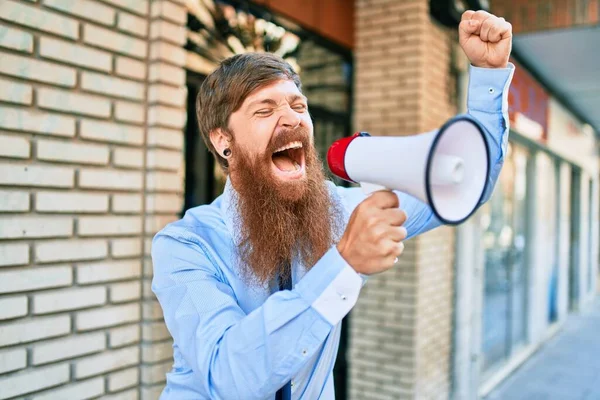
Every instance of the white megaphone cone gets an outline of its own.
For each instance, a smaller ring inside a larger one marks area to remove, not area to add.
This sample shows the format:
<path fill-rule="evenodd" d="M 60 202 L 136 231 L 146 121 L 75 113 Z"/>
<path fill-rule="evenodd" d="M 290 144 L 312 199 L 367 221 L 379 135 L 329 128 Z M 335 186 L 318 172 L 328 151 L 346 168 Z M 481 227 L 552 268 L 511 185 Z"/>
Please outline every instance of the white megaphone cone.
<path fill-rule="evenodd" d="M 483 129 L 478 122 L 465 116 L 460 116 L 447 121 L 439 130 L 412 136 L 394 137 L 374 137 L 366 133 L 360 133 L 334 142 L 328 151 L 327 158 L 331 172 L 342 179 L 360 184 L 368 192 L 385 189 L 396 190 L 407 193 L 429 204 L 435 214 L 443 223 L 453 225 L 460 224 L 473 214 L 482 200 L 490 169 L 489 150 Z"/>

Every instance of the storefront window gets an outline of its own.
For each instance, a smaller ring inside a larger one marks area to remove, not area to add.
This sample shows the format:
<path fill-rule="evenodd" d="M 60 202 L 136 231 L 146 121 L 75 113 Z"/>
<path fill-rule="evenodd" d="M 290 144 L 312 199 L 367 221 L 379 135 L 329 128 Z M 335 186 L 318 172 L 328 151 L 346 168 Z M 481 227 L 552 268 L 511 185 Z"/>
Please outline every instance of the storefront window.
<path fill-rule="evenodd" d="M 558 216 L 557 212 L 558 202 L 556 161 L 544 152 L 538 152 L 536 158 L 536 174 L 535 178 L 536 190 L 536 220 L 535 243 L 537 276 L 542 280 L 539 286 L 544 289 L 547 320 L 551 322 L 555 321 L 558 313 L 558 291 L 559 283 L 558 254 L 556 250 L 558 246 Z"/>
<path fill-rule="evenodd" d="M 508 359 L 516 347 L 525 343 L 526 337 L 527 293 L 527 267 L 526 256 L 527 236 L 526 232 L 527 224 L 526 198 L 527 192 L 527 164 L 529 155 L 526 149 L 510 143 L 504 167 L 493 195 L 489 202 L 482 207 L 483 242 L 485 259 L 485 274 L 483 320 L 483 370 L 486 372 L 502 364 L 504 360 Z"/>

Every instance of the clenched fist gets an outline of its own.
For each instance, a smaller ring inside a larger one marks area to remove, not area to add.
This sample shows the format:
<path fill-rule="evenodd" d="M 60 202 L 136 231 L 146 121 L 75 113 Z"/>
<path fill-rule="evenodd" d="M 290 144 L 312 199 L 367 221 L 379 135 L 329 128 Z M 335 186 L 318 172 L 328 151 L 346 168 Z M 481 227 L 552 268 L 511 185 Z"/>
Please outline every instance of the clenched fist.
<path fill-rule="evenodd" d="M 396 259 L 402 252 L 405 246 L 402 242 L 407 236 L 406 228 L 402 226 L 405 222 L 407 217 L 404 211 L 399 208 L 399 200 L 396 194 L 390 191 L 378 191 L 359 204 L 352 214 L 343 236 L 337 246 L 338 251 L 345 261 L 359 273 L 369 275 L 389 270 L 394 264 Z"/>
<path fill-rule="evenodd" d="M 508 22 L 487 12 L 481 10 L 477 11 L 468 10 L 463 13 L 459 27 L 459 43 L 472 64 L 477 67 L 492 68 L 505 68 L 507 67 L 512 45 L 512 25 Z"/>

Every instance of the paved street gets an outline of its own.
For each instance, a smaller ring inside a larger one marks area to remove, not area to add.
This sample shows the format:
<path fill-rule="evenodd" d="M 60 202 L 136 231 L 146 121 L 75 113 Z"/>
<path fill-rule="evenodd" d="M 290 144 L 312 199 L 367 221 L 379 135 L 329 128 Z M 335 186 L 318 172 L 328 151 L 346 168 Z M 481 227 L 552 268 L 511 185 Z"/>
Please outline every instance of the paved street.
<path fill-rule="evenodd" d="M 582 315 L 571 316 L 560 332 L 549 341 L 532 357 L 501 385 L 486 397 L 486 400 L 600 400 L 600 297 L 598 297 L 593 306 Z"/>

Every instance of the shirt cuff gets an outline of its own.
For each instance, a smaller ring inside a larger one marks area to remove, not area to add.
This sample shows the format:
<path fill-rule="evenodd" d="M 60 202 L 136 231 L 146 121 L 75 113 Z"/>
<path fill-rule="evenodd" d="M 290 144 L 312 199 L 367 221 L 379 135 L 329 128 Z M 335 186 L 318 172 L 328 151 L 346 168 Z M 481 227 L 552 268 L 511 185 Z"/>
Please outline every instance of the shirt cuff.
<path fill-rule="evenodd" d="M 508 113 L 508 95 L 510 83 L 511 83 L 515 68 L 514 64 L 508 63 L 507 68 L 482 68 L 471 65 L 469 72 L 469 86 L 468 93 L 467 108 L 480 111 L 493 113 L 497 112 Z"/>
<path fill-rule="evenodd" d="M 341 256 L 337 250 L 336 246 L 332 246 L 328 252 L 317 262 L 295 287 L 296 291 L 328 322 L 333 326 L 339 323 L 356 304 L 363 282 L 361 277 Z"/>

